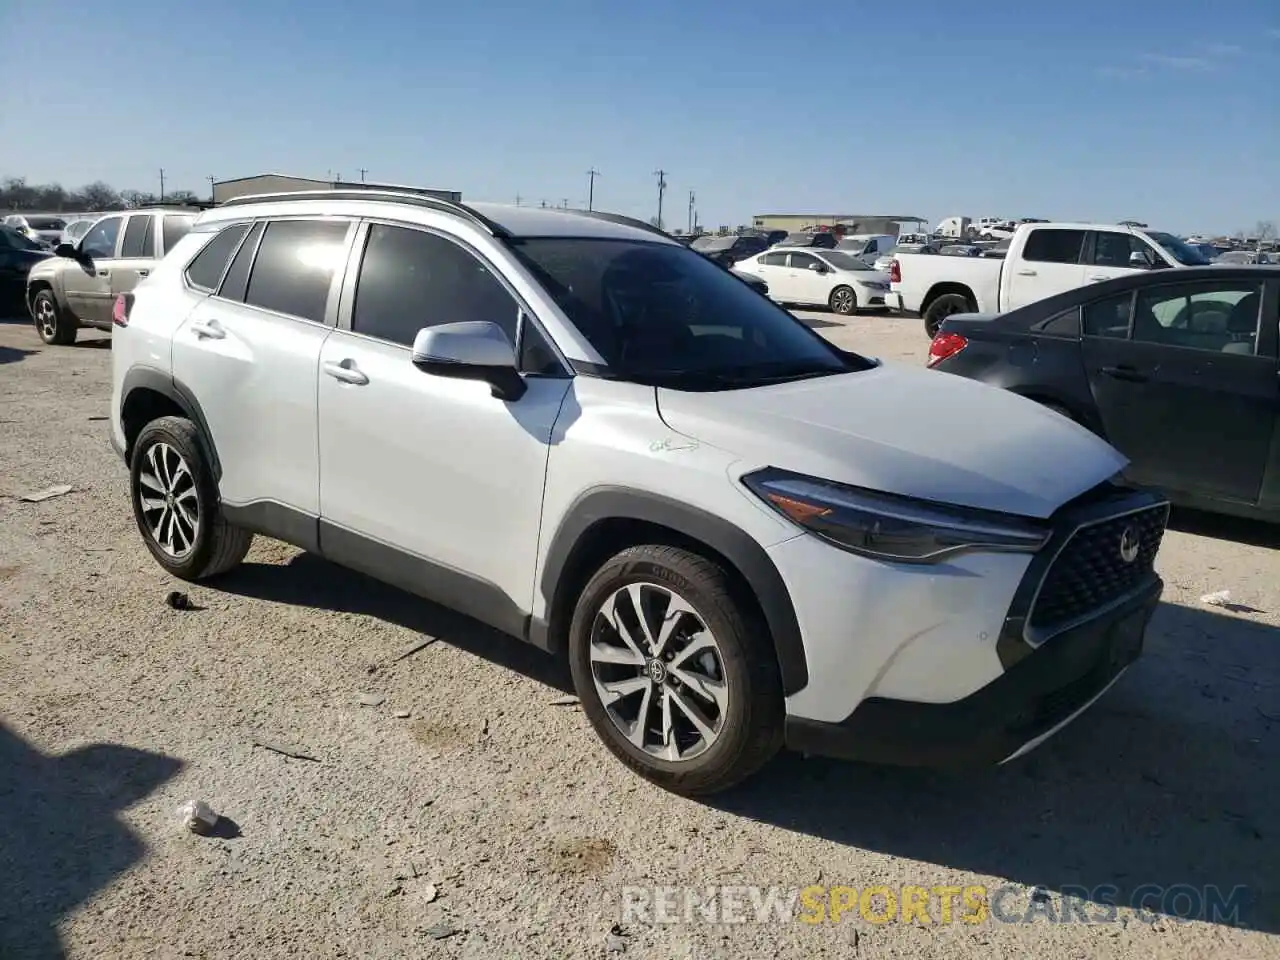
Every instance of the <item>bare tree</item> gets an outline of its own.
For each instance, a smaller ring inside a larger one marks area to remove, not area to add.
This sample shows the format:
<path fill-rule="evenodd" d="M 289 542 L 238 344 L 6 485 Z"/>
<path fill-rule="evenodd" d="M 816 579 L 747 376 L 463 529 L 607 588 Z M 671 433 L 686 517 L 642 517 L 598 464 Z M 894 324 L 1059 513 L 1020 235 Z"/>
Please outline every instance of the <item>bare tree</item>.
<path fill-rule="evenodd" d="M 1254 234 L 1260 246 L 1265 243 L 1276 239 L 1277 231 L 1275 223 L 1269 220 L 1263 220 L 1256 223 L 1254 229 Z"/>

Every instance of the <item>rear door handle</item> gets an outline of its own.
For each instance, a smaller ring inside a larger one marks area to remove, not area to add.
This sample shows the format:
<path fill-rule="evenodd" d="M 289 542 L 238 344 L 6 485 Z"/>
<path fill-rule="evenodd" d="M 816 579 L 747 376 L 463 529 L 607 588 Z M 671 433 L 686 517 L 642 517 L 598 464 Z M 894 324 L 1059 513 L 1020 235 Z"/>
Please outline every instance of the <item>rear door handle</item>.
<path fill-rule="evenodd" d="M 322 364 L 322 368 L 325 373 L 341 382 L 356 385 L 363 385 L 369 383 L 369 378 L 355 366 L 354 361 L 348 359 L 341 362 L 326 362 Z"/>
<path fill-rule="evenodd" d="M 191 325 L 191 329 L 200 339 L 223 339 L 227 336 L 225 330 L 215 321 L 196 321 Z"/>
<path fill-rule="evenodd" d="M 110 276 L 110 270 L 98 270 L 95 274 L 99 277 L 106 278 Z"/>
<path fill-rule="evenodd" d="M 1023 269 L 1018 271 L 1018 275 L 1023 276 L 1037 276 L 1037 271 L 1030 269 Z"/>
<path fill-rule="evenodd" d="M 1112 278 L 1104 275 L 1091 275 L 1086 278 L 1091 282 L 1100 282 L 1105 281 Z"/>
<path fill-rule="evenodd" d="M 1134 368 L 1127 366 L 1105 366 L 1101 368 L 1101 372 L 1106 375 L 1119 380 L 1136 383 L 1147 382 L 1148 377 Z"/>
<path fill-rule="evenodd" d="M 149 275 L 150 271 L 149 269 L 139 269 L 137 272 L 138 276 L 144 278 Z"/>

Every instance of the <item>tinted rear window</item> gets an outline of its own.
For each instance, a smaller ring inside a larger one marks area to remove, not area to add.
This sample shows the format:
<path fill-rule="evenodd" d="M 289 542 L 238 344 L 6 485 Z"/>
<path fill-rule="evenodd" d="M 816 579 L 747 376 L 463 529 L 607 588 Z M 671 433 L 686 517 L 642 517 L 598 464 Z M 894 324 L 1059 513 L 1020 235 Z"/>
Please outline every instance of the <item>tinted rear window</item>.
<path fill-rule="evenodd" d="M 245 298 L 247 304 L 317 322 L 323 322 L 331 281 L 339 260 L 347 252 L 343 242 L 349 225 L 342 221 L 287 220 L 269 223 L 259 245 Z"/>
<path fill-rule="evenodd" d="M 124 258 L 141 258 L 151 255 L 146 245 L 146 240 L 151 219 L 151 215 L 136 215 L 129 218 L 125 232 L 120 255 Z"/>
<path fill-rule="evenodd" d="M 1032 231 L 1026 242 L 1022 259 L 1035 262 L 1075 264 L 1080 262 L 1080 256 L 1085 237 L 1085 231 L 1060 229 L 1037 229 Z"/>
<path fill-rule="evenodd" d="M 241 239 L 249 228 L 249 223 L 236 223 L 225 228 L 209 241 L 188 267 L 186 273 L 189 283 L 210 291 L 217 289 L 228 262 Z"/>
<path fill-rule="evenodd" d="M 162 228 L 163 253 L 167 254 L 192 228 L 194 218 L 189 216 L 164 216 Z"/>

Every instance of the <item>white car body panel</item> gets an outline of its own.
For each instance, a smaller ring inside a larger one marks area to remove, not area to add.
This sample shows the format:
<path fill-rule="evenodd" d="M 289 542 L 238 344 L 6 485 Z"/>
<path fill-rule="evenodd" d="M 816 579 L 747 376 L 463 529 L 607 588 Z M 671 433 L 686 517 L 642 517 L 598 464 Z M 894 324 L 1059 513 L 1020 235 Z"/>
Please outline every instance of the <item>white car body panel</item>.
<path fill-rule="evenodd" d="M 835 289 L 846 285 L 854 290 L 860 308 L 868 308 L 872 297 L 884 297 L 889 291 L 889 274 L 874 269 L 851 270 L 838 266 L 824 254 L 832 252 L 813 248 L 775 247 L 738 262 L 735 269 L 758 276 L 769 285 L 769 297 L 778 303 L 808 306 L 827 306 Z M 789 262 L 793 256 L 812 257 L 820 261 L 828 267 L 828 272 L 822 273 L 802 267 L 792 267 Z M 762 263 L 760 258 L 779 254 L 788 255 L 788 264 L 781 266 Z M 847 251 L 834 251 L 851 256 Z"/>
<path fill-rule="evenodd" d="M 410 362 L 411 349 L 336 329 L 319 354 L 319 514 L 336 525 L 493 584 L 523 610 L 530 610 L 548 456 L 554 445 L 552 434 L 571 380 L 530 377 L 528 393 L 513 405 L 493 397 L 487 383 L 426 375 Z M 323 372 L 327 364 L 342 364 L 368 376 L 365 384 L 345 383 Z"/>
<path fill-rule="evenodd" d="M 873 370 L 743 390 L 701 394 L 659 390 L 659 406 L 663 419 L 682 434 L 720 447 L 762 467 L 770 465 L 853 486 L 934 501 L 1041 518 L 1048 517 L 1059 505 L 1120 472 L 1128 461 L 1093 433 L 1025 398 L 960 377 L 940 377 L 930 371 L 902 366 L 881 366 Z"/>

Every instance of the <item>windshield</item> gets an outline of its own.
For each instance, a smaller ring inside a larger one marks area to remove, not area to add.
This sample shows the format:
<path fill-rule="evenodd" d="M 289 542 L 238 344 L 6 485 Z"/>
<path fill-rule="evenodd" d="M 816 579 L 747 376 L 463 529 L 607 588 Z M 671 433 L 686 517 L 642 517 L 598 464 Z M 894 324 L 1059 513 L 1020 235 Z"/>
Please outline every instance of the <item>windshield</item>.
<path fill-rule="evenodd" d="M 28 222 L 30 227 L 35 230 L 43 230 L 48 231 L 65 229 L 65 221 L 61 219 L 52 217 L 29 217 Z"/>
<path fill-rule="evenodd" d="M 1172 235 L 1163 232 L 1147 231 L 1146 235 L 1158 244 L 1180 264 L 1187 266 L 1207 265 L 1212 262 L 1198 250 Z"/>
<path fill-rule="evenodd" d="M 623 240 L 547 237 L 512 240 L 511 247 L 605 361 L 604 376 L 692 391 L 731 389 L 870 368 L 870 361 L 840 352 L 802 323 L 713 262 L 679 245 Z"/>
<path fill-rule="evenodd" d="M 869 271 L 875 269 L 862 260 L 845 252 L 835 251 L 830 251 L 822 254 L 822 258 L 837 269 L 853 271 Z"/>
<path fill-rule="evenodd" d="M 709 236 L 703 236 L 694 240 L 690 245 L 691 249 L 698 250 L 704 250 L 708 248 L 720 238 Z"/>
<path fill-rule="evenodd" d="M 737 238 L 732 236 L 713 239 L 699 249 L 705 251 L 718 251 L 731 249 L 734 245 Z"/>

